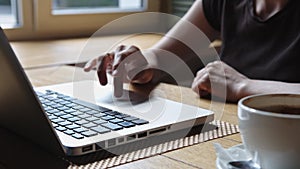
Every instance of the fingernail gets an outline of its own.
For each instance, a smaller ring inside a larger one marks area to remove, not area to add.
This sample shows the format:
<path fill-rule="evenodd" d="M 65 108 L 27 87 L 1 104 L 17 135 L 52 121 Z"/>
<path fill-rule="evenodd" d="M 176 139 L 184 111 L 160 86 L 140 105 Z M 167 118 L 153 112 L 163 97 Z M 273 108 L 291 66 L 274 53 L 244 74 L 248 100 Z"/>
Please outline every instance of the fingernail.
<path fill-rule="evenodd" d="M 112 72 L 112 76 L 117 76 L 118 72 L 119 71 L 115 70 Z"/>
<path fill-rule="evenodd" d="M 89 67 L 84 67 L 83 70 L 87 72 L 90 70 Z"/>

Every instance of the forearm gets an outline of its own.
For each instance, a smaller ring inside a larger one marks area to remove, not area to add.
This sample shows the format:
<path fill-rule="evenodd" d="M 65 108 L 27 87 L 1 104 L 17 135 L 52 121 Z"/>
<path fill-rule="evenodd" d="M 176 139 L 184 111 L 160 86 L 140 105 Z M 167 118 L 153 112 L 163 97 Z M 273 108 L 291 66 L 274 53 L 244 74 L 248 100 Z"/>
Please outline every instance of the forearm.
<path fill-rule="evenodd" d="M 198 70 L 204 65 L 212 61 L 217 59 L 217 53 L 214 49 L 209 47 L 212 41 L 219 37 L 219 33 L 211 27 L 206 19 L 203 11 L 202 0 L 198 0 L 194 4 L 184 17 L 179 21 L 177 23 L 163 38 L 149 50 L 156 55 L 152 58 L 154 66 L 161 67 L 165 67 L 162 64 L 165 60 L 172 61 L 171 58 L 176 57 L 185 62 L 190 68 L 194 73 Z M 171 64 L 167 65 L 176 67 L 176 64 Z"/>
<path fill-rule="evenodd" d="M 178 62 L 177 64 L 175 60 L 179 59 L 183 61 L 186 65 L 188 65 L 193 72 L 195 72 L 200 68 L 201 68 L 203 64 L 201 60 L 193 50 L 188 46 L 182 42 L 167 35 L 162 38 L 162 40 L 152 47 L 151 50 L 155 56 L 153 56 L 155 61 L 155 64 L 158 68 L 166 66 L 178 67 Z"/>
<path fill-rule="evenodd" d="M 274 81 L 258 80 L 254 80 L 248 79 L 244 84 L 239 93 L 240 93 L 239 98 L 241 98 L 250 95 L 257 94 L 276 93 L 289 93 L 300 94 L 300 83 L 290 83 Z"/>

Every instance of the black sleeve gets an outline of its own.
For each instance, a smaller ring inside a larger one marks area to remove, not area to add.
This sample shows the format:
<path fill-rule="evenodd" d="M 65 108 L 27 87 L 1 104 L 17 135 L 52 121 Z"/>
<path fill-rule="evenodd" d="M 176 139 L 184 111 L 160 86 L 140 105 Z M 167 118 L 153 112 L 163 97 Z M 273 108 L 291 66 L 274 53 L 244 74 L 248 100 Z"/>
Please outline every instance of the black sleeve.
<path fill-rule="evenodd" d="M 204 14 L 207 20 L 211 26 L 215 29 L 219 31 L 221 30 L 221 23 L 223 10 L 223 6 L 224 0 L 203 0 L 203 6 Z"/>

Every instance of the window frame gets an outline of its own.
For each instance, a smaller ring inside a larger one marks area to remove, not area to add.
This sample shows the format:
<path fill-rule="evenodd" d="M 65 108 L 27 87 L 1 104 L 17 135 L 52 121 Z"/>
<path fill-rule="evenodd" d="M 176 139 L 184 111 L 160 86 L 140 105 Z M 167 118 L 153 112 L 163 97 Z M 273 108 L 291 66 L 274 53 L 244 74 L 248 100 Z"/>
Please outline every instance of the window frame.
<path fill-rule="evenodd" d="M 53 9 L 52 12 L 53 15 L 69 15 L 76 14 L 74 15 L 81 14 L 102 14 L 112 13 L 137 12 L 142 12 L 146 10 L 147 8 L 147 0 L 139 0 L 143 6 L 140 8 L 136 8 L 130 9 L 122 8 L 122 6 L 117 7 L 113 7 L 95 8 L 79 8 L 61 9 Z M 121 1 L 121 4 L 118 5 L 121 5 L 122 3 L 122 1 L 127 1 L 129 0 L 119 0 L 119 2 Z"/>
<path fill-rule="evenodd" d="M 28 36 L 26 35 L 32 34 L 33 30 L 33 16 L 33 11 L 32 0 L 16 0 L 17 7 L 17 11 L 16 12 L 18 16 L 17 16 L 19 19 L 19 24 L 11 27 L 4 28 L 3 27 L 4 31 L 9 39 L 23 39 Z"/>
<path fill-rule="evenodd" d="M 23 22 L 21 21 L 22 26 L 11 28 L 5 29 L 6 34 L 10 40 L 47 39 L 56 38 L 79 37 L 92 35 L 93 33 L 106 24 L 114 20 L 127 15 L 136 13 L 141 12 L 160 12 L 160 0 L 143 0 L 146 6 L 147 7 L 141 10 L 136 10 L 130 11 L 126 10 L 107 12 L 88 13 L 68 14 L 53 14 L 52 9 L 52 0 L 17 0 L 20 5 L 19 12 L 22 16 Z M 130 26 L 123 25 L 119 25 L 125 28 Z"/>
<path fill-rule="evenodd" d="M 10 0 L 10 4 L 9 8 L 10 6 L 11 15 L 13 15 L 15 17 L 16 21 L 16 22 L 21 21 L 20 18 L 21 14 L 20 16 L 19 11 L 17 8 L 19 8 L 19 5 L 16 4 L 18 4 L 18 0 Z M 19 25 L 19 23 L 13 23 L 15 24 L 9 23 L 1 23 L 3 24 L 2 28 L 11 28 L 18 27 Z"/>

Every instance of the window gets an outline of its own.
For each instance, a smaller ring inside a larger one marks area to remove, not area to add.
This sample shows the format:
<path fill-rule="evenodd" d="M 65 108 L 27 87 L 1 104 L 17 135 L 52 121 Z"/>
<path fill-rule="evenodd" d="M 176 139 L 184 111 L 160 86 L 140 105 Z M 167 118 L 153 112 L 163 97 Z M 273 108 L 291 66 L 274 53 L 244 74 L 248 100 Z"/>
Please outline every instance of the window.
<path fill-rule="evenodd" d="M 146 7 L 144 0 L 83 0 L 52 0 L 52 13 L 55 14 L 68 14 L 89 13 L 104 13 L 113 12 L 132 11 L 140 11 L 145 9 Z"/>
<path fill-rule="evenodd" d="M 118 0 L 84 0 L 86 1 L 78 0 L 52 0 L 53 5 L 53 9 L 59 9 L 80 8 L 100 8 L 113 7 L 117 7 L 118 5 Z"/>
<path fill-rule="evenodd" d="M 161 0 L 0 0 L 0 23 L 2 27 L 6 28 L 5 32 L 10 40 L 31 39 L 73 37 L 84 36 L 88 36 L 92 34 L 100 28 L 110 22 L 127 15 L 139 12 L 159 12 L 160 8 Z M 125 27 L 127 25 L 120 25 Z M 3 19 L 4 17 L 9 19 Z M 11 25 L 8 27 L 3 27 L 6 26 Z"/>
<path fill-rule="evenodd" d="M 9 28 L 16 27 L 20 26 L 20 22 L 17 7 L 17 1 L 15 0 L 0 0 L 0 23 L 1 27 L 5 28 Z"/>
<path fill-rule="evenodd" d="M 176 15 L 180 17 L 181 17 L 187 12 L 194 2 L 196 0 L 172 0 L 171 7 L 172 5 L 172 14 Z"/>

